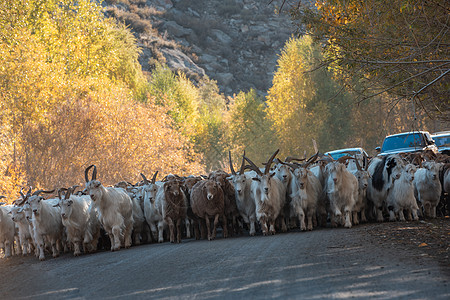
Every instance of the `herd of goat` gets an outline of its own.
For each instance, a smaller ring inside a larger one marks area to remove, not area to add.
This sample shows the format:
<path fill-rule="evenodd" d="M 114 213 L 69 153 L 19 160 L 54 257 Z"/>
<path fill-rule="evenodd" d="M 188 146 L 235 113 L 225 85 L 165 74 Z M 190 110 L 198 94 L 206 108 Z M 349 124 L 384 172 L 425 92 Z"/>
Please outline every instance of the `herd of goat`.
<path fill-rule="evenodd" d="M 20 192 L 21 197 L 11 205 L 0 205 L 0 245 L 6 258 L 14 254 L 34 254 L 44 261 L 46 252 L 50 250 L 54 258 L 62 251 L 72 251 L 75 256 L 109 247 L 113 251 L 144 243 L 169 241 L 179 243 L 182 237 L 213 240 L 216 236 L 217 228 L 221 225 L 223 237 L 243 233 L 245 228 L 251 236 L 261 232 L 264 236 L 297 228 L 302 231 L 311 230 L 318 226 L 342 226 L 349 228 L 362 222 L 373 221 L 402 221 L 422 218 L 435 218 L 437 210 L 445 214 L 450 190 L 450 157 L 442 154 L 426 153 L 392 155 L 372 158 L 343 156 L 338 160 L 317 153 L 307 160 L 289 157 L 282 161 L 276 158 L 277 150 L 261 168 L 244 155 L 238 173 L 234 170 L 230 155 L 230 173 L 221 170 L 212 172 L 207 176 L 187 176 L 168 175 L 161 181 L 156 180 L 158 172 L 149 180 L 141 173 L 143 180 L 135 184 L 121 182 L 111 187 L 105 187 L 97 178 L 97 167 L 92 165 L 85 169 L 86 188 L 82 191 L 77 191 L 77 186 L 57 189 L 57 196 L 44 198 L 42 194 L 55 192 L 39 190 L 32 192 L 31 186 L 25 195 L 22 188 Z M 90 169 L 93 176 L 89 179 Z"/>

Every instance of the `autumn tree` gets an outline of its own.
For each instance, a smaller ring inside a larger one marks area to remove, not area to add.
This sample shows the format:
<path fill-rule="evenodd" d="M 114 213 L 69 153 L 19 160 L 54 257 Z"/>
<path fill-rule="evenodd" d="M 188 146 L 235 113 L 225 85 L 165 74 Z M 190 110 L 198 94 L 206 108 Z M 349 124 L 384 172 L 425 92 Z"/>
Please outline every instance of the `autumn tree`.
<path fill-rule="evenodd" d="M 137 61 L 139 52 L 133 36 L 124 26 L 104 17 L 101 6 L 94 2 L 85 0 L 79 1 L 30 0 L 26 1 L 0 1 L 0 144 L 2 156 L 0 163 L 0 193 L 14 197 L 18 190 L 16 186 L 24 184 L 48 188 L 82 183 L 84 167 L 92 163 L 98 164 L 100 177 L 106 185 L 120 180 L 137 181 L 139 172 L 150 174 L 157 170 L 163 173 L 174 173 L 183 172 L 197 174 L 203 172 L 200 156 L 194 152 L 192 142 L 178 131 L 166 108 L 156 104 L 156 98 L 146 94 L 147 84 Z"/>
<path fill-rule="evenodd" d="M 243 152 L 254 161 L 260 163 L 265 162 L 276 149 L 278 144 L 275 132 L 272 128 L 272 124 L 270 120 L 266 115 L 264 99 L 261 95 L 260 97 L 255 90 L 252 89 L 248 92 L 241 92 L 231 99 L 230 110 L 227 119 L 227 133 L 230 147 L 228 148 L 232 151 L 233 157 L 233 161 L 237 164 L 241 163 Z"/>
<path fill-rule="evenodd" d="M 344 146 L 347 138 L 351 133 L 350 126 L 351 100 L 332 79 L 332 75 L 327 69 L 321 68 L 314 71 L 322 58 L 320 48 L 315 44 L 310 36 L 305 36 L 301 38 L 291 38 L 286 44 L 278 61 L 278 68 L 274 76 L 273 85 L 268 92 L 267 101 L 267 116 L 273 123 L 273 127 L 278 137 L 281 148 L 291 155 L 303 154 L 305 149 L 311 154 L 313 150 L 312 138 L 316 140 L 321 151 L 325 151 Z"/>
<path fill-rule="evenodd" d="M 299 33 L 312 35 L 324 48 L 326 55 L 322 61 L 324 65 L 333 66 L 338 76 L 358 97 L 357 101 L 361 102 L 382 94 L 389 95 L 393 104 L 407 101 L 416 106 L 412 111 L 424 110 L 431 117 L 446 121 L 450 120 L 450 90 L 449 86 L 450 60 L 450 35 L 448 34 L 450 5 L 448 1 L 402 0 L 365 1 L 361 0 L 346 1 L 342 0 L 327 0 L 325 1 L 315 1 L 315 6 L 310 5 L 310 1 L 296 1 L 297 4 L 291 7 L 292 18 L 297 21 Z M 356 87 L 352 84 L 356 78 L 360 82 Z"/>

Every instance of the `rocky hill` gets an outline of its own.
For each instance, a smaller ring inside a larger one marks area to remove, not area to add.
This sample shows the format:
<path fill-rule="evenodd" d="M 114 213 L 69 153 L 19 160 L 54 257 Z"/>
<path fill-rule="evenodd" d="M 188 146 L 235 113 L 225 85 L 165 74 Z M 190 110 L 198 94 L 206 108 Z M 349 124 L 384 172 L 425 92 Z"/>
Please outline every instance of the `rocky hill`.
<path fill-rule="evenodd" d="M 194 81 L 205 75 L 217 81 L 222 93 L 229 95 L 254 88 L 261 94 L 265 94 L 270 87 L 278 56 L 285 42 L 291 36 L 293 28 L 288 15 L 276 13 L 276 5 L 279 1 L 269 4 L 270 1 L 240 0 L 107 0 L 107 13 L 130 26 L 137 36 L 139 44 L 143 51 L 140 60 L 144 70 L 149 72 L 156 61 L 164 62 L 174 71 L 179 70 L 185 73 Z"/>

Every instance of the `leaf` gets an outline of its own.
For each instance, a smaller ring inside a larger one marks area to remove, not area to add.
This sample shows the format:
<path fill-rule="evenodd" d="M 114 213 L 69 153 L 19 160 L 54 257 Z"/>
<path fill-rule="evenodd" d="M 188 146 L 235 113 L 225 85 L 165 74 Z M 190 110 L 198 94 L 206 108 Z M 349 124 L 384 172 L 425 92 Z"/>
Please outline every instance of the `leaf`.
<path fill-rule="evenodd" d="M 425 243 L 421 243 L 418 247 L 424 247 L 429 245 Z"/>

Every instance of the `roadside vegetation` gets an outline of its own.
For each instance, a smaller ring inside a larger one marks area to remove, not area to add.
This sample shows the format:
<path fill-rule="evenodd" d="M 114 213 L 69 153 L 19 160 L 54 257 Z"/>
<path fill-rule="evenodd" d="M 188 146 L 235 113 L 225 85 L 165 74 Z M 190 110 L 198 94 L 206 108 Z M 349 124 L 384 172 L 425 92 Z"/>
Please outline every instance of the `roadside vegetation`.
<path fill-rule="evenodd" d="M 182 175 L 199 174 L 220 168 L 227 170 L 229 150 L 236 162 L 243 151 L 256 162 L 261 162 L 280 146 L 282 154 L 301 156 L 306 151 L 308 156 L 313 152 L 311 139 L 316 140 L 321 151 L 350 146 L 361 146 L 372 150 L 387 132 L 403 131 L 415 128 L 426 129 L 425 113 L 417 110 L 414 122 L 410 102 L 400 101 L 390 94 L 373 95 L 365 101 L 356 101 L 367 84 L 348 75 L 342 60 L 325 66 L 322 62 L 330 57 L 330 46 L 325 53 L 317 39 L 317 34 L 291 38 L 283 48 L 273 82 L 266 97 L 257 94 L 253 89 L 230 96 L 221 94 L 215 81 L 205 77 L 193 83 L 185 74 L 172 72 L 162 61 L 152 58 L 153 72 L 144 75 L 138 60 L 140 52 L 133 32 L 155 32 L 150 23 L 140 20 L 156 12 L 136 4 L 130 14 L 111 9 L 106 13 L 98 3 L 87 0 L 28 0 L 0 2 L 0 193 L 13 201 L 20 186 L 31 185 L 35 187 L 69 186 L 83 181 L 83 172 L 87 165 L 94 163 L 103 171 L 98 175 L 106 185 L 124 180 L 134 182 L 140 180 L 139 173 L 150 174 L 159 171 L 164 174 L 175 173 Z M 229 0 L 220 8 L 233 15 L 235 10 L 227 7 Z"/>

